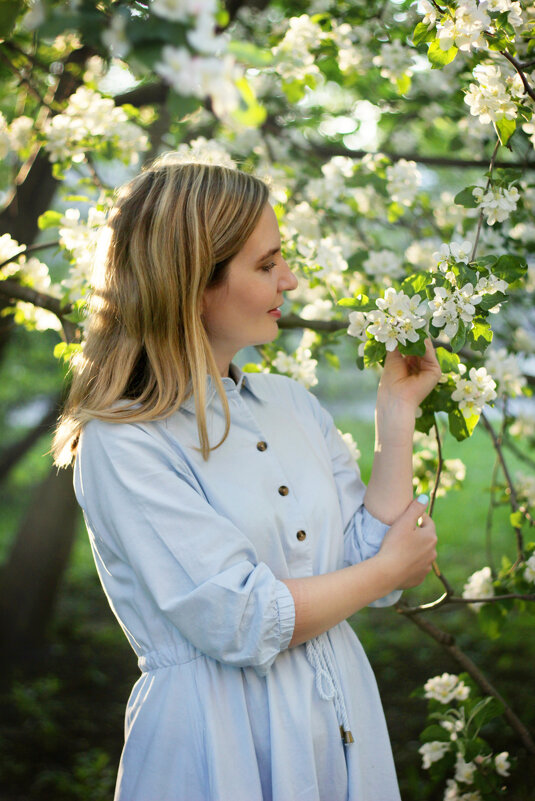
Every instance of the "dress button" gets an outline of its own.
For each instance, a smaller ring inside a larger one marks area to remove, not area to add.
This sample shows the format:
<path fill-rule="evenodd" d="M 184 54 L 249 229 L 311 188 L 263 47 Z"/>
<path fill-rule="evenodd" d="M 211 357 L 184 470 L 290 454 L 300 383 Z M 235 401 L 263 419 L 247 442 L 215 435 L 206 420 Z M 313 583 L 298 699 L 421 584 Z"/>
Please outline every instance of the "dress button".
<path fill-rule="evenodd" d="M 302 541 L 306 539 L 306 532 L 303 530 L 299 530 L 296 535 L 296 536 L 299 541 Z"/>
<path fill-rule="evenodd" d="M 268 446 L 266 442 L 264 441 L 259 441 L 256 446 L 257 450 L 260 451 L 264 451 L 266 450 Z"/>
<path fill-rule="evenodd" d="M 281 496 L 285 496 L 289 494 L 289 490 L 287 486 L 286 486 L 283 485 L 278 488 L 278 491 Z"/>

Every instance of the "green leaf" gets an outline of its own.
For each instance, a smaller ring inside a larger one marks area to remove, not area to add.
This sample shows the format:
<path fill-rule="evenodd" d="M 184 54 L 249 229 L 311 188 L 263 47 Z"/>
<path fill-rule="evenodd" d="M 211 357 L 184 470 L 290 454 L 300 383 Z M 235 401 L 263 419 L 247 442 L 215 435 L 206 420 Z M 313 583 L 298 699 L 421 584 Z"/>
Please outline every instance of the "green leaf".
<path fill-rule="evenodd" d="M 467 187 L 459 192 L 454 199 L 455 204 L 462 206 L 466 208 L 476 208 L 478 204 L 477 203 L 472 193 L 475 186 L 473 185 Z"/>
<path fill-rule="evenodd" d="M 509 283 L 512 283 L 516 280 L 524 276 L 527 270 L 527 263 L 522 257 L 511 254 L 505 254 L 500 256 L 493 268 L 493 273 L 499 277 L 505 280 Z"/>
<path fill-rule="evenodd" d="M 491 696 L 487 696 L 477 703 L 472 709 L 470 713 L 470 720 L 471 724 L 476 726 L 478 730 L 487 723 L 503 714 L 504 706 L 499 700 Z"/>
<path fill-rule="evenodd" d="M 433 724 L 426 727 L 421 733 L 419 737 L 420 741 L 424 743 L 436 741 L 445 742 L 450 742 L 450 733 L 443 727 L 437 724 Z"/>
<path fill-rule="evenodd" d="M 485 351 L 492 341 L 493 335 L 490 325 L 487 321 L 482 318 L 476 317 L 473 321 L 473 327 L 468 333 L 467 337 L 474 350 L 481 352 Z"/>
<path fill-rule="evenodd" d="M 5 40 L 9 38 L 14 27 L 17 17 L 24 7 L 24 3 L 23 0 L 0 0 L 0 38 Z"/>
<path fill-rule="evenodd" d="M 404 345 L 398 342 L 398 350 L 404 355 L 411 355 L 424 356 L 426 351 L 425 340 L 425 335 L 422 335 L 422 338 L 415 342 L 408 342 Z"/>
<path fill-rule="evenodd" d="M 479 420 L 479 415 L 473 415 L 469 418 L 465 418 L 461 411 L 456 408 L 448 413 L 449 430 L 457 441 L 461 441 L 471 436 Z"/>
<path fill-rule="evenodd" d="M 425 42 L 429 42 L 433 40 L 436 36 L 436 31 L 435 27 L 429 28 L 428 25 L 423 23 L 424 22 L 419 22 L 416 26 L 413 33 L 412 38 L 413 44 L 416 46 Z"/>
<path fill-rule="evenodd" d="M 354 309 L 364 312 L 373 310 L 377 308 L 375 302 L 370 300 L 365 294 L 360 294 L 354 298 L 343 298 L 337 301 L 337 305 Z"/>
<path fill-rule="evenodd" d="M 287 99 L 291 103 L 296 103 L 304 97 L 305 93 L 305 86 L 304 81 L 297 80 L 291 81 L 283 81 L 281 83 L 281 87 Z"/>
<path fill-rule="evenodd" d="M 510 514 L 510 523 L 513 528 L 521 528 L 524 522 L 524 516 L 521 511 L 516 511 Z"/>
<path fill-rule="evenodd" d="M 499 120 L 494 123 L 495 128 L 500 140 L 501 144 L 505 146 L 516 129 L 516 121 L 503 118 Z"/>
<path fill-rule="evenodd" d="M 364 364 L 366 368 L 376 364 L 381 363 L 385 356 L 386 352 L 386 348 L 384 344 L 373 339 L 367 341 L 364 350 Z"/>
<path fill-rule="evenodd" d="M 62 216 L 63 216 L 60 212 L 52 210 L 48 210 L 40 215 L 38 219 L 38 226 L 41 230 L 58 227 L 61 223 Z"/>
<path fill-rule="evenodd" d="M 61 342 L 56 344 L 53 351 L 53 354 L 55 358 L 63 360 L 64 362 L 68 362 L 74 354 L 78 353 L 82 350 L 82 346 L 77 343 L 71 343 Z"/>
<path fill-rule="evenodd" d="M 262 365 L 255 363 L 250 362 L 248 363 L 247 363 L 241 368 L 243 372 L 254 373 L 259 373 L 263 371 Z"/>
<path fill-rule="evenodd" d="M 457 353 L 464 345 L 466 341 L 466 335 L 467 333 L 466 326 L 463 320 L 459 319 L 458 324 L 458 328 L 456 333 L 451 340 L 451 346 L 454 353 Z"/>
<path fill-rule="evenodd" d="M 506 619 L 506 613 L 498 603 L 483 604 L 478 611 L 478 622 L 483 632 L 491 639 L 497 639 L 500 635 L 501 631 Z"/>
<path fill-rule="evenodd" d="M 443 67 L 452 62 L 455 58 L 458 51 L 457 47 L 453 46 L 447 50 L 443 50 L 440 45 L 438 39 L 435 39 L 430 45 L 428 51 L 428 58 L 434 69 Z"/>
<path fill-rule="evenodd" d="M 242 62 L 248 66 L 258 68 L 263 68 L 269 65 L 273 62 L 273 56 L 269 50 L 259 48 L 254 44 L 250 42 L 237 40 L 229 42 L 227 49 L 230 53 L 234 55 L 237 60 Z"/>
<path fill-rule="evenodd" d="M 437 347 L 435 353 L 443 373 L 453 372 L 458 373 L 459 371 L 458 366 L 460 362 L 460 358 L 454 353 L 448 351 L 442 347 Z"/>
<path fill-rule="evenodd" d="M 412 296 L 421 293 L 430 284 L 430 274 L 426 271 L 421 273 L 414 273 L 405 278 L 401 285 L 401 290 Z"/>
<path fill-rule="evenodd" d="M 256 96 L 245 76 L 243 76 L 234 82 L 240 93 L 240 107 L 232 113 L 233 118 L 245 126 L 252 127 L 259 127 L 265 121 L 267 114 L 266 109 L 258 103 Z"/>
<path fill-rule="evenodd" d="M 499 293 L 489 294 L 491 295 L 485 295 L 477 306 L 478 311 L 484 311 L 486 312 L 495 307 L 495 306 L 508 300 L 508 296 L 503 293 Z"/>
<path fill-rule="evenodd" d="M 396 84 L 399 94 L 404 95 L 408 93 L 410 89 L 411 85 L 411 75 L 404 74 L 396 79 Z"/>
<path fill-rule="evenodd" d="M 181 95 L 173 90 L 170 90 L 167 95 L 166 104 L 169 115 L 172 122 L 179 122 L 192 113 L 201 105 L 201 100 L 196 97 Z"/>

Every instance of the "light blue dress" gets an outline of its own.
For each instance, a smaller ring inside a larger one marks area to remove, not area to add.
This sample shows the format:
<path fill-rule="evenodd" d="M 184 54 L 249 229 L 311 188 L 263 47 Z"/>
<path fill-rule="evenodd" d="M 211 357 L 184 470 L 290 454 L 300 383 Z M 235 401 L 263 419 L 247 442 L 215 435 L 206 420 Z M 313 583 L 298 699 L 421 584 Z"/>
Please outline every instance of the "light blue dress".
<path fill-rule="evenodd" d="M 75 492 L 84 512 L 97 569 L 108 600 L 137 656 L 141 673 L 127 704 L 124 747 L 116 787 L 115 801 L 400 801 L 387 730 L 374 676 L 356 634 L 346 621 L 305 644 L 289 649 L 295 621 L 294 599 L 281 579 L 316 575 L 364 560 L 377 552 L 387 527 L 363 509 L 364 487 L 357 468 L 331 418 L 314 396 L 289 378 L 265 374 L 243 374 L 232 365 L 232 377 L 223 380 L 230 407 L 231 427 L 227 439 L 204 461 L 199 450 L 193 400 L 165 420 L 139 424 L 87 423 L 81 436 L 75 470 Z M 210 442 L 218 442 L 225 425 L 219 398 L 211 389 L 207 408 Z M 354 742 L 343 744 L 340 731 L 350 731 Z M 394 592 L 378 604 L 393 603 L 400 595 Z"/>

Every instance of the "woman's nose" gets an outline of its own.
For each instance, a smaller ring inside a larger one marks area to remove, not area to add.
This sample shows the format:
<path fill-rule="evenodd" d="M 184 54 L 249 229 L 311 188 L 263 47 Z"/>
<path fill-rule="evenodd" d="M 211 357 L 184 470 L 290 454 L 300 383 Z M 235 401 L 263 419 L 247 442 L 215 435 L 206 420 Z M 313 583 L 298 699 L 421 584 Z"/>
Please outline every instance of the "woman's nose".
<path fill-rule="evenodd" d="M 297 288 L 298 284 L 297 278 L 290 269 L 287 263 L 284 262 L 285 269 L 280 279 L 280 286 L 281 290 L 290 291 Z"/>

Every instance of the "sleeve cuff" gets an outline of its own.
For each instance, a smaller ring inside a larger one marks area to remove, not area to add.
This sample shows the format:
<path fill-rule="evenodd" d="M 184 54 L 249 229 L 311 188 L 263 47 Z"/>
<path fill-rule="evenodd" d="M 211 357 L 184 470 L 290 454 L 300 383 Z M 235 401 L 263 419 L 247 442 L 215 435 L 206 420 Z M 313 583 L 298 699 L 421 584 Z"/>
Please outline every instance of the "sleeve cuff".
<path fill-rule="evenodd" d="M 373 550 L 378 551 L 382 543 L 384 537 L 391 525 L 386 524 L 374 517 L 363 504 L 362 509 L 362 536 L 368 547 Z"/>
<path fill-rule="evenodd" d="M 279 619 L 280 647 L 280 651 L 287 649 L 292 638 L 295 625 L 295 605 L 293 597 L 289 589 L 282 581 L 278 581 L 277 586 L 276 597 Z"/>

